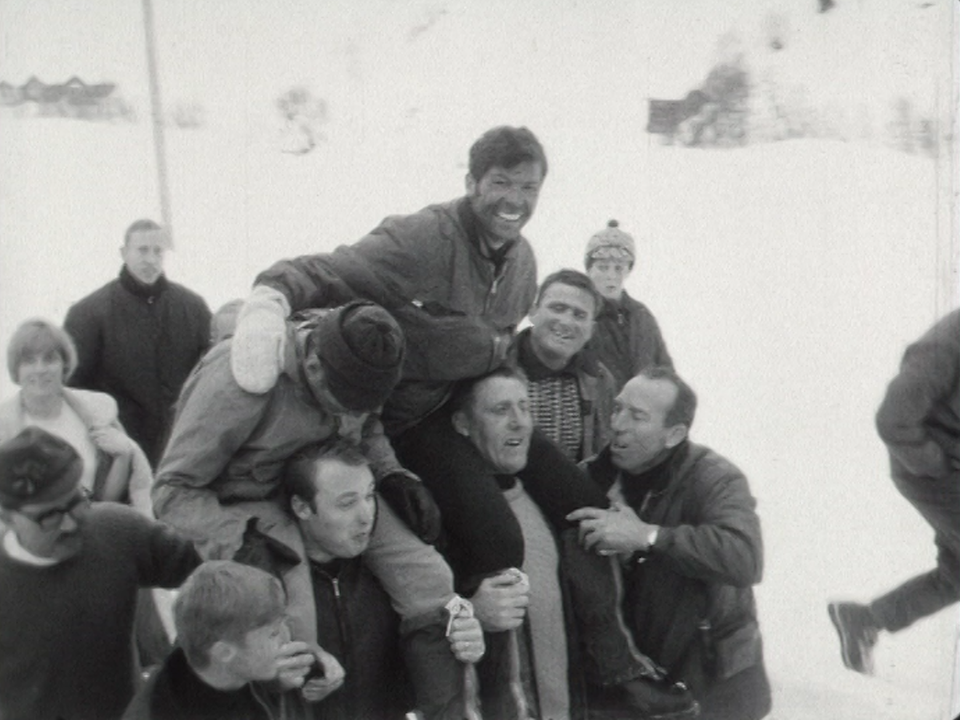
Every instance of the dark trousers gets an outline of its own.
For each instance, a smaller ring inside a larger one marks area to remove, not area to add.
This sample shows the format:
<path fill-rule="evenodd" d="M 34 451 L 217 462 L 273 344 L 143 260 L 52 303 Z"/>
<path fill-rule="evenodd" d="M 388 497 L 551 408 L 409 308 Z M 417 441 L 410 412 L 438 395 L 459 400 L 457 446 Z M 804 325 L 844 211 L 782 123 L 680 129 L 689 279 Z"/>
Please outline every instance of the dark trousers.
<path fill-rule="evenodd" d="M 943 478 L 916 477 L 894 472 L 893 479 L 898 490 L 920 513 L 935 532 L 935 543 L 937 550 L 937 564 L 934 569 L 914 577 L 871 603 L 871 610 L 881 627 L 892 632 L 906 628 L 917 620 L 931 615 L 960 600 L 960 478 L 956 472 Z"/>

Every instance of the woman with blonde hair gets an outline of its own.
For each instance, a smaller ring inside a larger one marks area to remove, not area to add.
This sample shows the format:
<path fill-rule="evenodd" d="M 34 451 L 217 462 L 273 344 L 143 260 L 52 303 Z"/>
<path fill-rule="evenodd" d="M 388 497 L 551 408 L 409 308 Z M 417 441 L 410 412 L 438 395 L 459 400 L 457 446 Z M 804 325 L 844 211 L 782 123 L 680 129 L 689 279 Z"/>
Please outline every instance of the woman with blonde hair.
<path fill-rule="evenodd" d="M 12 398 L 0 403 L 0 442 L 13 437 L 27 426 L 38 426 L 65 439 L 73 445 L 83 460 L 84 470 L 80 481 L 94 500 L 128 502 L 145 515 L 153 517 L 150 495 L 152 473 L 146 457 L 139 445 L 126 434 L 118 419 L 116 402 L 109 394 L 65 387 L 65 382 L 76 366 L 77 356 L 74 343 L 66 332 L 50 322 L 39 318 L 25 321 L 17 328 L 9 342 L 7 359 L 10 377 L 21 388 Z"/>

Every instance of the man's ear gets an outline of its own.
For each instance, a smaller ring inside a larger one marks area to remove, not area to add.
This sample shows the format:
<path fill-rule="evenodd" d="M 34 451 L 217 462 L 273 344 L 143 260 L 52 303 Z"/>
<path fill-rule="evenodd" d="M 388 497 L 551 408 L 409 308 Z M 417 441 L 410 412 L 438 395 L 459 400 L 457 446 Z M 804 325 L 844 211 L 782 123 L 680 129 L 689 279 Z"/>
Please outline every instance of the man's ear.
<path fill-rule="evenodd" d="M 453 413 L 451 420 L 455 432 L 465 437 L 469 437 L 469 425 L 465 413 L 462 411 L 457 411 Z"/>
<path fill-rule="evenodd" d="M 225 640 L 216 640 L 210 648 L 209 653 L 211 660 L 221 665 L 229 664 L 237 654 L 238 650 L 237 646 L 233 643 Z"/>
<path fill-rule="evenodd" d="M 466 193 L 469 197 L 475 194 L 477 182 L 469 172 L 465 176 L 465 185 Z"/>
<path fill-rule="evenodd" d="M 687 437 L 688 429 L 686 425 L 681 424 L 677 424 L 672 426 L 668 429 L 665 443 L 667 448 L 672 448 L 677 446 Z"/>
<path fill-rule="evenodd" d="M 291 510 L 298 519 L 307 520 L 312 514 L 312 510 L 307 502 L 297 495 L 293 495 L 290 500 Z"/>

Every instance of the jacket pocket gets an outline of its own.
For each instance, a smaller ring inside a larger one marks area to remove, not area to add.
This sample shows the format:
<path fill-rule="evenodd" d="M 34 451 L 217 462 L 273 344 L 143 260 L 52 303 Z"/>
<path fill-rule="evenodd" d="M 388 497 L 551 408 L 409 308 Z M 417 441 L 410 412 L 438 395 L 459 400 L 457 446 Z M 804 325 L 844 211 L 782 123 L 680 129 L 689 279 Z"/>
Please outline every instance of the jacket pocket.
<path fill-rule="evenodd" d="M 716 679 L 721 680 L 729 678 L 756 664 L 760 660 L 761 640 L 758 623 L 751 622 L 726 635 L 713 640 L 713 674 Z"/>

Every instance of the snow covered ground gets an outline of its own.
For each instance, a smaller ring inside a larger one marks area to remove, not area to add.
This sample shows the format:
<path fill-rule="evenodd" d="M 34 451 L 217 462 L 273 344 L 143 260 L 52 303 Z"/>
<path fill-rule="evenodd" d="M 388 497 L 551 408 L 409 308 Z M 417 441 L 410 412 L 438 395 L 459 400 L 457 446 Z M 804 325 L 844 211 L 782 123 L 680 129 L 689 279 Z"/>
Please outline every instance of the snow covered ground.
<path fill-rule="evenodd" d="M 585 240 L 614 216 L 638 241 L 640 261 L 627 287 L 656 313 L 679 370 L 699 392 L 702 407 L 692 434 L 746 470 L 759 501 L 766 542 L 766 573 L 758 593 L 768 666 L 775 688 L 774 720 L 950 719 L 957 608 L 881 641 L 875 679 L 844 671 L 825 603 L 831 597 L 869 598 L 933 564 L 932 533 L 893 488 L 871 418 L 906 344 L 957 303 L 954 156 L 944 151 L 938 160 L 892 152 L 879 142 L 793 141 L 729 151 L 700 151 L 664 146 L 644 132 L 646 97 L 681 97 L 707 75 L 718 35 L 734 27 L 754 62 L 811 85 L 811 95 L 869 105 L 877 118 L 902 93 L 941 114 L 950 102 L 956 32 L 952 3 L 840 1 L 835 15 L 815 15 L 812 2 L 708 2 L 612 1 L 600 12 L 584 3 L 459 2 L 411 4 L 361 2 L 195 3 L 155 0 L 164 96 L 204 100 L 209 124 L 197 131 L 171 130 L 167 138 L 176 249 L 168 258 L 168 275 L 203 294 L 212 308 L 245 293 L 256 272 L 279 257 L 321 250 L 355 239 L 387 215 L 461 194 L 467 147 L 487 126 L 526 123 L 541 137 L 552 163 L 537 215 L 527 228 L 544 274 L 563 266 L 580 267 Z M 137 216 L 159 216 L 150 125 L 2 118 L 0 128 L 0 351 L 18 323 L 35 314 L 61 321 L 70 303 L 117 274 L 122 231 Z M 34 3 L 0 0 L 0 78 L 19 84 L 33 73 L 50 82 L 77 74 L 92 82 L 115 78 L 133 100 L 146 95 L 137 3 Z M 331 106 L 325 141 L 306 156 L 281 154 L 273 99 L 295 82 L 309 82 Z M 789 44 L 775 59 L 761 49 L 770 11 L 788 19 Z M 2 377 L 0 397 L 14 388 Z"/>

